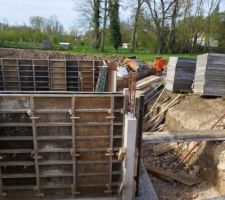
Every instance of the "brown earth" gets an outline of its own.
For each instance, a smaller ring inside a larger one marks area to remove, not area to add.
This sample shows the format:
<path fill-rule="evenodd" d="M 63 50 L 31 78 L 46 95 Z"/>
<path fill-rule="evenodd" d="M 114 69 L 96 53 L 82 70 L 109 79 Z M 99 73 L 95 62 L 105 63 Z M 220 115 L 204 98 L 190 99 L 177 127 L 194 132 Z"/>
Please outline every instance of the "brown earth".
<path fill-rule="evenodd" d="M 192 171 L 196 166 L 200 168 L 198 175 L 203 180 L 200 184 L 190 187 L 177 182 L 167 182 L 154 176 L 150 175 L 157 194 L 160 200 L 173 199 L 194 199 L 198 200 L 209 199 L 215 199 L 219 200 L 225 199 L 224 193 L 220 193 L 217 187 L 220 173 L 217 169 L 217 166 L 219 162 L 219 156 L 225 151 L 225 144 L 221 142 L 217 143 L 213 142 L 204 142 L 199 149 L 194 161 L 189 166 L 189 168 L 185 167 L 178 173 L 185 173 L 191 175 Z M 183 95 L 183 99 L 181 100 L 171 108 L 168 111 L 165 115 L 164 130 L 207 130 L 222 116 L 225 111 L 225 98 L 207 98 L 191 94 L 187 94 Z M 155 157 L 153 154 L 153 145 L 145 141 L 143 144 L 143 156 L 146 167 L 153 165 L 169 171 L 170 167 L 166 165 L 168 159 L 170 160 L 175 152 L 175 150 L 161 156 Z M 170 93 L 169 91 L 165 91 L 164 95 L 163 95 L 159 104 L 162 103 L 161 108 L 156 112 L 158 112 L 168 104 L 177 94 Z M 219 129 L 223 129 L 225 126 L 225 119 L 214 128 Z M 179 145 L 183 145 L 188 147 L 189 143 L 179 143 Z M 169 99 L 165 103 L 165 99 Z"/>
<path fill-rule="evenodd" d="M 85 55 L 69 53 L 58 51 L 50 51 L 42 50 L 22 49 L 4 48 L 0 48 L 0 58 L 18 58 L 37 59 L 67 59 L 82 60 L 99 60 L 118 61 L 116 62 L 123 60 L 124 58 L 125 57 L 113 56 L 101 56 L 89 55 Z"/>

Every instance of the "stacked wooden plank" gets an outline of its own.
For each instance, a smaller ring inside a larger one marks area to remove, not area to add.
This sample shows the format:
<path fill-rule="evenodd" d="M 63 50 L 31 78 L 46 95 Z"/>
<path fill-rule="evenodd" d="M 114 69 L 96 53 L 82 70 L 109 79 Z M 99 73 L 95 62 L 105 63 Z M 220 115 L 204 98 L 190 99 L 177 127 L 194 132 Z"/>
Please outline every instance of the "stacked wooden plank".
<path fill-rule="evenodd" d="M 164 83 L 161 77 L 154 75 L 152 75 L 150 76 L 138 81 L 136 84 L 136 97 L 144 95 L 144 113 L 147 113 L 148 111 L 148 104 L 156 98 L 156 97 L 161 91 L 164 87 Z"/>
<path fill-rule="evenodd" d="M 166 86 L 166 90 L 167 89 L 173 92 L 191 92 L 192 90 L 192 85 L 193 83 L 196 66 L 196 60 L 194 59 L 186 58 L 174 57 L 170 57 L 169 62 L 167 68 Z"/>
<path fill-rule="evenodd" d="M 197 59 L 197 64 L 194 83 L 194 93 L 207 96 L 225 96 L 225 54 L 210 54 L 212 53 L 208 54 L 199 55 Z"/>

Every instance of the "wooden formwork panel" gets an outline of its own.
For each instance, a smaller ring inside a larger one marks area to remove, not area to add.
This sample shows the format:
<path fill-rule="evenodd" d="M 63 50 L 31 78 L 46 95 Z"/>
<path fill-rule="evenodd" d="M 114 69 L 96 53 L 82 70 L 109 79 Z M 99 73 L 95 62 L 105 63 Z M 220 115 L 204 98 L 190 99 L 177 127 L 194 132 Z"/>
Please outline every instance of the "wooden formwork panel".
<path fill-rule="evenodd" d="M 62 95 L 59 96 L 46 94 L 38 95 L 2 95 L 0 97 L 0 155 L 3 159 L 0 162 L 0 192 L 15 191 L 25 189 L 29 191 L 35 188 L 36 194 L 40 196 L 43 192 L 48 196 L 58 192 L 64 197 L 73 195 L 78 196 L 110 196 L 117 195 L 122 174 L 121 165 L 121 161 L 117 161 L 117 155 L 120 147 L 122 147 L 124 121 L 123 123 L 124 97 L 120 94 L 112 94 L 96 95 L 92 94 Z"/>

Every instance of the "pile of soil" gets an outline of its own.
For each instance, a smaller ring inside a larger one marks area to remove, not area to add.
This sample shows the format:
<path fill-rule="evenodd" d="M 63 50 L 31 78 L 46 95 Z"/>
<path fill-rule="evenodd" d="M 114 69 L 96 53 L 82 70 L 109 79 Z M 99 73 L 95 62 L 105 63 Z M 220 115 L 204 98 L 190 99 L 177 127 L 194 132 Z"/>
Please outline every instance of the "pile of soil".
<path fill-rule="evenodd" d="M 108 57 L 104 56 L 86 55 L 76 54 L 58 51 L 48 51 L 42 50 L 22 49 L 4 48 L 0 48 L 0 58 L 15 58 L 34 59 L 65 59 L 69 60 L 70 59 L 83 61 L 96 60 L 106 60 L 112 62 L 119 62 L 124 59 L 124 57 L 114 56 L 110 56 Z"/>
<path fill-rule="evenodd" d="M 170 130 L 177 130 L 175 131 L 184 130 L 207 130 L 222 116 L 225 111 L 225 98 L 212 98 L 202 97 L 191 94 L 185 94 L 183 98 L 165 113 L 165 117 L 163 124 L 159 125 L 164 129 L 157 131 Z M 169 182 L 156 177 L 149 173 L 155 189 L 160 200 L 173 199 L 194 199 L 198 200 L 207 199 L 225 199 L 225 197 L 219 193 L 216 186 L 214 185 L 215 181 L 209 182 L 204 180 L 199 184 L 191 187 L 175 181 L 169 180 Z M 146 168 L 153 166 L 159 167 L 164 170 L 171 171 L 173 170 L 173 165 L 168 165 L 168 161 L 172 159 L 177 152 L 173 150 L 163 155 L 155 156 L 153 152 L 153 145 L 147 141 L 143 141 L 143 152 L 142 154 Z M 190 176 L 195 172 L 195 166 L 199 167 L 197 176 L 200 176 L 202 170 L 201 162 L 205 164 L 210 161 L 206 153 L 208 147 L 215 149 L 221 145 L 221 142 L 217 143 L 203 143 L 201 147 L 194 163 L 189 168 L 185 167 L 177 173 L 184 173 Z M 169 91 L 165 91 L 156 107 L 157 107 L 155 115 L 166 106 L 164 104 L 168 105 L 168 104 L 177 94 L 170 93 Z M 223 120 L 214 128 L 219 129 L 225 129 L 225 120 Z M 179 146 L 182 146 L 186 151 L 189 147 L 191 143 L 179 143 Z M 209 178 L 215 174 L 208 174 Z M 206 167 L 211 168 L 215 171 L 211 165 Z M 206 173 L 210 173 L 209 169 Z M 216 163 L 212 164 L 216 166 Z"/>

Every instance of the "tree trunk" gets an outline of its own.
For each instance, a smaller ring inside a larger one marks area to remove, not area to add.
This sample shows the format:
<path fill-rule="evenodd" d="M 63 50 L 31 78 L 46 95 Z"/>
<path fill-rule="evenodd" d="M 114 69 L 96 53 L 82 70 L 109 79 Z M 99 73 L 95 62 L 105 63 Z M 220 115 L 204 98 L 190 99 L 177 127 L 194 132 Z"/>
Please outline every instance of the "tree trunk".
<path fill-rule="evenodd" d="M 161 54 L 162 49 L 163 45 L 163 34 L 161 29 L 158 35 L 158 39 L 157 50 L 157 54 Z"/>
<path fill-rule="evenodd" d="M 99 0 L 94 0 L 94 13 L 93 20 L 94 28 L 95 38 L 94 45 L 93 45 L 95 49 L 99 49 L 101 40 L 100 27 L 100 5 L 101 1 Z"/>
<path fill-rule="evenodd" d="M 175 31 L 176 21 L 178 10 L 178 0 L 175 0 L 173 10 L 171 21 L 171 27 L 168 38 L 167 44 L 167 48 L 166 48 L 168 51 L 168 53 L 173 53 L 174 48 L 171 47 L 174 45 L 175 41 Z"/>
<path fill-rule="evenodd" d="M 135 52 L 136 48 L 136 35 L 138 23 L 140 13 L 142 4 L 143 4 L 143 1 L 142 0 L 138 0 L 137 4 L 138 3 L 136 11 L 134 24 L 132 36 L 131 45 L 131 52 Z"/>
<path fill-rule="evenodd" d="M 105 43 L 105 38 L 106 30 L 106 26 L 108 14 L 108 0 L 105 0 L 104 8 L 104 12 L 103 25 L 102 33 L 101 44 L 101 48 L 100 46 L 101 51 L 104 51 Z"/>

